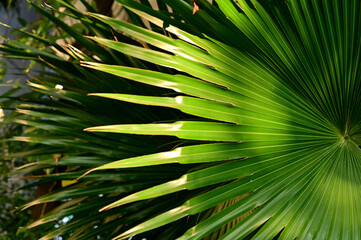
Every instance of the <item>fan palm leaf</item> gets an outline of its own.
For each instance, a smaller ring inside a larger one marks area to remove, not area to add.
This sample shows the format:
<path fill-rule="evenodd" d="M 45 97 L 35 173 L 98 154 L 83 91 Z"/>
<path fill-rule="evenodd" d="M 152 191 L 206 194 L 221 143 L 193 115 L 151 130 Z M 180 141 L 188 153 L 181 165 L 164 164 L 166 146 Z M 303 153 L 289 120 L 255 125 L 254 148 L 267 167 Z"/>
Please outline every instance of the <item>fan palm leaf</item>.
<path fill-rule="evenodd" d="M 176 40 L 139 27 L 98 15 L 94 16 L 118 30 L 142 40 L 159 49 L 146 49 L 120 42 L 98 38 L 91 39 L 107 47 L 131 56 L 182 72 L 187 75 L 175 75 L 85 61 L 84 66 L 143 83 L 174 90 L 180 94 L 175 97 L 151 96 L 108 93 L 97 93 L 91 95 L 146 105 L 173 108 L 201 118 L 196 121 L 188 120 L 164 123 L 110 125 L 88 128 L 87 131 L 151 135 L 168 135 L 184 139 L 206 141 L 210 142 L 177 148 L 171 151 L 116 161 L 91 170 L 117 169 L 175 163 L 183 164 L 213 162 L 218 163 L 186 174 L 179 178 L 127 196 L 101 209 L 106 210 L 137 201 L 154 198 L 175 192 L 213 186 L 208 191 L 189 199 L 179 206 L 163 213 L 121 234 L 116 238 L 123 238 L 150 230 L 188 216 L 197 214 L 240 196 L 244 197 L 189 229 L 180 239 L 200 239 L 247 213 L 251 213 L 225 233 L 220 239 L 242 239 L 256 230 L 253 239 L 269 239 L 277 236 L 281 239 L 308 238 L 325 239 L 358 239 L 360 226 L 359 213 L 360 185 L 359 163 L 361 157 L 357 137 L 360 130 L 359 99 L 358 60 L 360 47 L 357 43 L 360 4 L 356 1 L 345 3 L 338 1 L 291 1 L 274 3 L 218 0 L 217 3 L 221 11 L 232 23 L 236 33 L 228 32 L 228 36 L 194 35 L 172 25 L 165 29 L 180 37 Z M 120 1 L 128 8 L 162 28 L 165 21 L 131 1 Z M 236 45 L 226 39 L 241 35 L 248 41 Z M 176 2 L 172 6 L 185 7 L 186 3 Z M 200 18 L 207 14 L 200 10 Z M 197 14 L 188 20 L 198 19 Z M 201 22 L 195 26 L 202 28 Z M 249 43 L 250 49 L 245 48 Z"/>
<path fill-rule="evenodd" d="M 48 239 L 61 234 L 72 233 L 72 239 L 87 239 L 100 236 L 106 238 L 125 239 L 135 235 L 158 239 L 283 239 L 359 239 L 361 226 L 360 215 L 360 137 L 361 132 L 359 64 L 361 47 L 359 40 L 361 32 L 360 3 L 356 0 L 345 2 L 337 0 L 304 0 L 272 1 L 218 0 L 211 4 L 204 0 L 195 1 L 163 0 L 158 2 L 159 10 L 152 9 L 148 1 L 118 0 L 131 14 L 134 25 L 98 14 L 84 15 L 68 4 L 58 1 L 69 9 L 69 15 L 79 19 L 93 36 L 87 38 L 41 8 L 37 9 L 53 21 L 92 54 L 84 54 L 85 49 L 53 47 L 71 58 L 70 62 L 47 51 L 35 49 L 15 41 L 2 47 L 3 52 L 38 60 L 61 75 L 51 74 L 31 80 L 29 88 L 50 98 L 21 100 L 18 111 L 28 117 L 16 122 L 37 129 L 31 133 L 14 139 L 33 143 L 39 149 L 18 154 L 43 156 L 37 164 L 26 166 L 21 171 L 31 172 L 52 167 L 67 166 L 67 171 L 37 177 L 41 182 L 79 180 L 48 195 L 29 203 L 24 208 L 52 201 L 64 201 L 59 207 L 29 226 L 33 227 L 74 214 L 74 220 L 44 237 Z M 149 21 L 152 28 L 146 28 L 139 17 Z M 55 162 L 52 154 L 61 154 L 60 160 Z M 56 83 L 64 85 L 64 89 L 53 89 Z M 195 3 L 200 9 L 192 14 Z"/>

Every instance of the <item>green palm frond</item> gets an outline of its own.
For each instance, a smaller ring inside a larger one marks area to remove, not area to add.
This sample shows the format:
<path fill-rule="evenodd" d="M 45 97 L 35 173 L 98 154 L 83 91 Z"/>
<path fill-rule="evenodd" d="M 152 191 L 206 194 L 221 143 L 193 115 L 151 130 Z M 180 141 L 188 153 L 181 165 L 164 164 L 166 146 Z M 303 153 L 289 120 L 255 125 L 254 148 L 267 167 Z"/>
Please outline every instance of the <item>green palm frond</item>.
<path fill-rule="evenodd" d="M 318 239 L 355 239 L 359 237 L 360 222 L 358 216 L 360 149 L 354 139 L 360 130 L 360 117 L 358 105 L 360 100 L 360 81 L 357 73 L 359 48 L 357 41 L 359 34 L 359 2 L 342 3 L 338 1 L 278 1 L 274 4 L 240 1 L 233 5 L 230 1 L 220 0 L 216 4 L 237 29 L 237 33 L 228 32 L 233 38 L 240 34 L 253 46 L 250 50 L 227 41 L 220 35 L 213 37 L 198 37 L 173 26 L 165 28 L 185 41 L 169 38 L 144 29 L 98 15 L 96 17 L 122 32 L 129 34 L 165 51 L 139 48 L 128 44 L 97 38 L 93 40 L 122 53 L 183 72 L 189 76 L 167 74 L 94 63 L 83 63 L 87 67 L 148 84 L 171 89 L 188 96 L 166 97 L 98 93 L 92 95 L 140 104 L 174 108 L 202 118 L 197 121 L 178 121 L 173 123 L 151 124 L 112 125 L 89 128 L 88 131 L 151 135 L 168 135 L 184 139 L 210 141 L 210 143 L 183 147 L 171 151 L 113 162 L 91 170 L 117 169 L 174 163 L 185 164 L 232 160 L 186 174 L 180 178 L 136 193 L 119 200 L 101 210 L 105 210 L 140 200 L 149 199 L 184 190 L 192 190 L 212 185 L 214 189 L 190 199 L 183 204 L 121 234 L 116 238 L 123 238 L 159 227 L 190 215 L 194 215 L 245 194 L 246 196 L 191 228 L 180 239 L 199 239 L 247 213 L 252 212 L 226 232 L 220 239 L 242 239 L 256 230 L 255 239 L 268 239 L 279 235 L 279 239 L 288 239 L 312 237 Z M 129 1 L 119 1 L 132 10 L 161 27 L 164 22 L 149 15 Z M 206 14 L 200 10 L 200 14 L 190 17 L 189 21 L 200 18 Z M 175 1 L 174 6 L 184 7 L 185 3 Z M 227 181 L 232 182 L 216 186 Z"/>
<path fill-rule="evenodd" d="M 67 61 L 48 52 L 34 49 L 15 43 L 3 46 L 2 51 L 19 55 L 19 47 L 26 49 L 24 56 L 34 59 L 38 56 L 61 76 L 49 74 L 30 81 L 29 88 L 51 98 L 22 100 L 19 111 L 29 117 L 16 122 L 35 128 L 32 133 L 14 139 L 33 143 L 47 156 L 28 172 L 64 165 L 68 170 L 38 177 L 41 182 L 78 180 L 48 195 L 27 204 L 24 208 L 53 201 L 62 201 L 62 205 L 28 227 L 34 227 L 73 214 L 75 219 L 42 239 L 49 239 L 57 235 L 72 233 L 74 239 L 88 239 L 98 237 L 120 239 L 144 237 L 151 239 L 342 239 L 359 239 L 361 226 L 360 214 L 361 152 L 360 148 L 361 120 L 361 89 L 359 69 L 361 22 L 359 1 L 302 0 L 274 1 L 218 0 L 213 4 L 204 0 L 196 1 L 200 9 L 193 15 L 193 1 L 169 0 L 158 1 L 159 10 L 152 9 L 148 1 L 117 0 L 137 17 L 131 24 L 95 13 L 84 15 L 71 8 L 73 12 L 92 33 L 86 38 L 51 15 L 44 12 L 85 48 L 81 50 L 70 46 L 65 50 L 73 61 Z M 63 155 L 55 165 L 51 155 L 55 153 Z M 53 90 L 56 83 L 64 84 L 64 89 Z M 145 29 L 139 17 L 150 22 Z M 54 148 L 48 156 L 46 146 Z"/>

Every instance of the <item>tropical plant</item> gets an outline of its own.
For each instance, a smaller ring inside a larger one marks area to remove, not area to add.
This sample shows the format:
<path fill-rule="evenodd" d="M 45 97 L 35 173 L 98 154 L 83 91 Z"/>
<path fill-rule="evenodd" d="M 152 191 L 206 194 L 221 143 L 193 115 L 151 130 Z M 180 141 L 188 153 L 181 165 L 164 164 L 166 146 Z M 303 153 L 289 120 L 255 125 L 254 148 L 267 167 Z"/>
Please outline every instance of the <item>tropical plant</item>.
<path fill-rule="evenodd" d="M 57 73 L 47 72 L 29 82 L 28 87 L 49 97 L 23 99 L 18 108 L 25 118 L 16 122 L 33 127 L 26 135 L 14 139 L 33 143 L 31 155 L 43 156 L 22 171 L 30 172 L 47 169 L 48 174 L 37 176 L 39 184 L 59 180 L 63 187 L 48 195 L 29 203 L 25 207 L 59 200 L 62 204 L 28 227 L 73 216 L 68 223 L 43 238 L 48 239 L 60 234 L 72 239 L 108 238 L 187 239 L 360 239 L 360 192 L 361 96 L 359 68 L 361 23 L 359 1 L 319 0 L 258 1 L 236 0 L 216 0 L 213 4 L 206 1 L 166 0 L 158 1 L 158 10 L 152 8 L 148 1 L 117 0 L 130 11 L 134 25 L 98 14 L 84 15 L 67 5 L 70 14 L 80 20 L 90 30 L 86 38 L 44 10 L 39 9 L 84 47 L 54 48 L 68 55 L 71 60 L 24 46 L 27 56 L 41 61 Z M 24 56 L 24 52 L 9 43 L 1 51 Z M 147 29 L 137 15 L 151 23 Z"/>

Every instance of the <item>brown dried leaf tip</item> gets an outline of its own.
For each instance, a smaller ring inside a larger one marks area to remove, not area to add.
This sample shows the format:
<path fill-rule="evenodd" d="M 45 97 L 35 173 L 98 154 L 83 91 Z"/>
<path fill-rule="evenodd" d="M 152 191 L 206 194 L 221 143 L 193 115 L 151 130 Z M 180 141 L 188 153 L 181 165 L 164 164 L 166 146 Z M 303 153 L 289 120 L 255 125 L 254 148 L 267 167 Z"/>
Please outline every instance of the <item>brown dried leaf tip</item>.
<path fill-rule="evenodd" d="M 192 2 L 194 3 L 193 14 L 194 14 L 199 10 L 199 6 L 197 5 L 195 1 Z"/>

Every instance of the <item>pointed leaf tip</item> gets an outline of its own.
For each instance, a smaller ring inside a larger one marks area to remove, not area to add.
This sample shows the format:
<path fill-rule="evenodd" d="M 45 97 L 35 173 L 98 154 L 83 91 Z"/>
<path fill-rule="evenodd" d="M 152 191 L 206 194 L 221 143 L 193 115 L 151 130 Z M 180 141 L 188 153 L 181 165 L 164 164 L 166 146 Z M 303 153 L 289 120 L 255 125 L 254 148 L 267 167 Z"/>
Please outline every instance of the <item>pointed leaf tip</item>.
<path fill-rule="evenodd" d="M 90 173 L 97 170 L 97 168 L 96 168 L 89 170 L 77 178 L 76 177 L 75 181 L 79 181 L 81 178 Z"/>
<path fill-rule="evenodd" d="M 104 207 L 100 209 L 99 208 L 99 212 L 106 211 L 124 204 L 121 204 L 122 200 L 121 198 L 120 200 L 119 200 L 107 205 Z M 127 203 L 126 201 L 125 203 Z"/>
<path fill-rule="evenodd" d="M 90 127 L 88 128 L 83 129 L 83 131 L 90 132 L 95 130 L 91 129 L 94 127 Z"/>
<path fill-rule="evenodd" d="M 104 207 L 100 209 L 99 208 L 99 212 L 101 212 L 109 209 L 108 208 L 106 205 L 105 207 Z"/>

